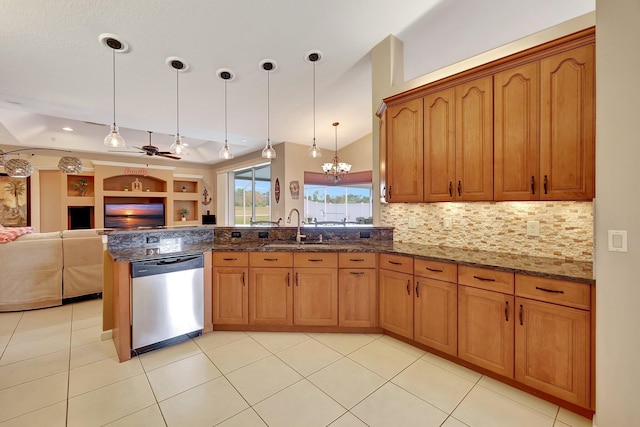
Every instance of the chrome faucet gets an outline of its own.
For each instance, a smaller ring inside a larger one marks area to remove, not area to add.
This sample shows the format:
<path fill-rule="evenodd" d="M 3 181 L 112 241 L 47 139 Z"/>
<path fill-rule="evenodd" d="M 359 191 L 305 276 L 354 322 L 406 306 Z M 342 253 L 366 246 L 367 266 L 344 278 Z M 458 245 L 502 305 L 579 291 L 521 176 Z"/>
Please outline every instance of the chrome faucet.
<path fill-rule="evenodd" d="M 291 216 L 293 212 L 297 212 L 297 226 L 296 241 L 299 245 L 301 243 L 301 239 L 307 236 L 300 233 L 300 228 L 301 224 L 300 219 L 300 213 L 298 209 L 297 208 L 293 208 L 290 212 L 287 219 L 287 223 L 291 223 Z"/>

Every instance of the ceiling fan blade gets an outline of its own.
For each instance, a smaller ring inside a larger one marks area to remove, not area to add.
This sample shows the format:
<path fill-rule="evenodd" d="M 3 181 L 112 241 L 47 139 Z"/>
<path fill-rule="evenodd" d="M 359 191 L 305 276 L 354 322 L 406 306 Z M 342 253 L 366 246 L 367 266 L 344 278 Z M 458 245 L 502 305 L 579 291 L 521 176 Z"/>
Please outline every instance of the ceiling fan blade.
<path fill-rule="evenodd" d="M 158 151 L 157 154 L 167 154 L 171 155 L 172 153 L 169 151 Z"/>
<path fill-rule="evenodd" d="M 162 153 L 157 153 L 157 155 L 163 157 L 178 160 L 182 159 L 181 158 L 176 156 L 171 155 Z"/>

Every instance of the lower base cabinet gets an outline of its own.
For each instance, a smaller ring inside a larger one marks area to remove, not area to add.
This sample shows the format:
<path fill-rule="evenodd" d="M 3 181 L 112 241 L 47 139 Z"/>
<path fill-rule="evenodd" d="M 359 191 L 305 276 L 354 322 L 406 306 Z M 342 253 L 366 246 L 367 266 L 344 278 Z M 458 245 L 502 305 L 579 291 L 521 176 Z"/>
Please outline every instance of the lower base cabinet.
<path fill-rule="evenodd" d="M 419 277 L 415 277 L 414 332 L 414 340 L 418 342 L 453 356 L 457 356 L 457 340 L 458 336 L 457 319 L 457 284 Z"/>
<path fill-rule="evenodd" d="M 294 314 L 293 321 L 293 325 L 322 326 L 338 326 L 338 288 L 337 269 L 329 267 L 321 268 L 295 268 L 295 279 L 293 308 Z"/>
<path fill-rule="evenodd" d="M 249 294 L 248 277 L 248 268 L 236 267 L 212 267 L 213 299 L 213 324 L 248 324 L 249 320 L 248 311 L 248 298 Z"/>
<path fill-rule="evenodd" d="M 249 318 L 249 323 L 253 325 L 293 325 L 293 299 L 292 276 L 292 269 L 280 267 L 270 268 L 257 267 L 259 268 L 250 268 L 250 290 L 249 299 L 250 303 Z"/>
<path fill-rule="evenodd" d="M 381 327 L 385 329 L 413 340 L 414 310 L 413 297 L 412 293 L 413 287 L 413 274 L 404 273 L 380 269 L 379 274 L 380 322 Z"/>

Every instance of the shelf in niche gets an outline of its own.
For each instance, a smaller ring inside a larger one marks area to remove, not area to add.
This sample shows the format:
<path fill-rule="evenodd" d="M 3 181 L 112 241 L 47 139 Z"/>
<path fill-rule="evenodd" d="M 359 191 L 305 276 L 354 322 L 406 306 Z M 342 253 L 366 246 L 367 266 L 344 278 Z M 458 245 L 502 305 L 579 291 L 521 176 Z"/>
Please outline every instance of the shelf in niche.
<path fill-rule="evenodd" d="M 187 180 L 181 179 L 183 180 L 173 180 L 173 191 L 176 195 L 179 194 L 198 194 L 198 181 L 194 180 Z M 184 192 L 183 190 L 184 187 Z"/>

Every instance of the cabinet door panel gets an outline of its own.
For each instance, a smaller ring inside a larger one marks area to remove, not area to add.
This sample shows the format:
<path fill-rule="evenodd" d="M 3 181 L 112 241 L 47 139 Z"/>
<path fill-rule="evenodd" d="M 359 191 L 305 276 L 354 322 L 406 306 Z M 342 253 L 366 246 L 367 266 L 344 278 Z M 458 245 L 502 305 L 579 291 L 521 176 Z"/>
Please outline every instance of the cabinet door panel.
<path fill-rule="evenodd" d="M 387 192 L 387 202 L 421 202 L 423 195 L 423 108 L 422 99 L 420 98 L 389 107 L 387 111 L 387 156 L 386 160 Z"/>
<path fill-rule="evenodd" d="M 288 268 L 252 268 L 249 270 L 250 278 L 250 324 L 263 325 L 291 325 L 293 322 L 293 310 L 292 269 Z"/>
<path fill-rule="evenodd" d="M 516 327 L 516 345 L 515 376 L 516 380 L 563 399 L 589 408 L 590 390 L 590 312 L 521 298 L 516 298 L 520 319 Z"/>
<path fill-rule="evenodd" d="M 339 297 L 338 301 L 339 311 L 339 326 L 362 327 L 373 327 L 377 325 L 377 304 L 376 269 L 340 269 L 339 274 Z"/>
<path fill-rule="evenodd" d="M 338 322 L 338 295 L 337 272 L 337 268 L 298 268 L 294 272 L 295 276 L 294 299 L 294 324 L 299 325 L 330 326 L 337 326 Z"/>
<path fill-rule="evenodd" d="M 423 101 L 424 109 L 424 201 L 449 201 L 454 200 L 455 162 L 455 90 L 452 88 L 425 96 Z"/>
<path fill-rule="evenodd" d="M 457 356 L 457 284 L 419 277 L 416 279 L 414 335 L 416 341 L 452 355 Z"/>
<path fill-rule="evenodd" d="M 514 338 L 513 311 L 514 296 L 463 286 L 458 286 L 458 355 L 462 359 L 507 377 L 513 378 L 514 364 Z"/>
<path fill-rule="evenodd" d="M 459 85 L 455 87 L 456 123 L 456 183 L 454 184 L 457 200 L 465 201 L 492 200 L 493 196 L 493 83 L 492 76 L 483 78 Z"/>
<path fill-rule="evenodd" d="M 413 338 L 414 307 L 413 306 L 413 275 L 404 273 L 380 269 L 379 274 L 380 324 L 383 328 L 411 339 Z"/>
<path fill-rule="evenodd" d="M 543 183 L 542 200 L 571 200 L 592 199 L 594 195 L 595 178 L 594 174 L 595 150 L 595 110 L 594 45 L 588 45 L 541 60 L 541 176 Z M 546 192 L 543 186 L 546 178 Z"/>
<path fill-rule="evenodd" d="M 213 324 L 248 324 L 248 269 L 235 267 L 215 267 L 212 269 L 213 277 Z"/>
<path fill-rule="evenodd" d="M 539 63 L 536 62 L 495 74 L 494 80 L 494 200 L 534 200 L 539 199 L 540 188 L 539 173 L 539 107 L 540 101 L 539 78 Z"/>

